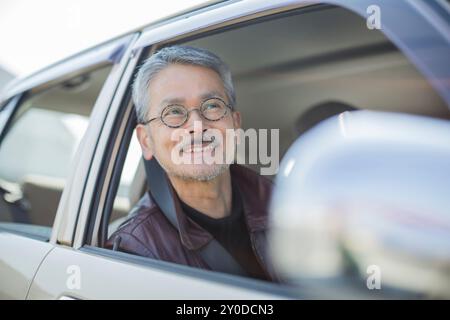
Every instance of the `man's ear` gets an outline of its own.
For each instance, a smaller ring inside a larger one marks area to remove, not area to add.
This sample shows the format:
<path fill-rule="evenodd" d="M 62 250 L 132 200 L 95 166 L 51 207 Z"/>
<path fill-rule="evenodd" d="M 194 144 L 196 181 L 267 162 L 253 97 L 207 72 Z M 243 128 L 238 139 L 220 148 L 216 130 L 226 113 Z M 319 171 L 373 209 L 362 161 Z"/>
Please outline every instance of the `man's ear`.
<path fill-rule="evenodd" d="M 139 123 L 136 127 L 136 135 L 140 144 L 142 152 L 144 159 L 149 160 L 151 160 L 153 156 L 154 152 L 152 143 L 148 131 L 144 125 L 140 124 Z"/>
<path fill-rule="evenodd" d="M 235 129 L 241 128 L 241 115 L 239 111 L 234 111 L 232 112 L 233 124 Z"/>

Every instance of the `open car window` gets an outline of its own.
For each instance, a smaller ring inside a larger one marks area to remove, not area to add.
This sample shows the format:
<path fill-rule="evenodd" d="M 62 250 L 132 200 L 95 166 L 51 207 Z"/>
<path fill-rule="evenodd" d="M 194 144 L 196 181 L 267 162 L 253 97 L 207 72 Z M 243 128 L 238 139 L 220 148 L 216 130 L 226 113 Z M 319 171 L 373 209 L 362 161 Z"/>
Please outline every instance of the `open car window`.
<path fill-rule="evenodd" d="M 237 98 L 237 110 L 242 113 L 243 129 L 255 129 L 278 130 L 277 141 L 271 141 L 271 134 L 264 142 L 268 144 L 266 157 L 279 162 L 291 144 L 302 134 L 330 116 L 351 110 L 369 110 L 415 114 L 450 120 L 450 112 L 446 104 L 429 83 L 400 50 L 379 30 L 369 30 L 364 19 L 345 9 L 332 6 L 317 6 L 311 8 L 277 16 L 271 19 L 208 35 L 182 40 L 164 45 L 181 44 L 208 49 L 221 57 L 231 67 Z M 131 128 L 122 141 L 122 149 L 111 188 L 113 195 L 110 199 L 112 206 L 105 206 L 102 223 L 107 225 L 97 243 L 104 244 L 107 238 L 127 220 L 135 204 L 147 192 L 145 171 L 142 165 L 140 150 Z M 259 157 L 255 163 L 247 161 L 245 165 L 258 173 L 270 164 Z M 271 151 L 273 144 L 277 147 L 278 160 Z M 249 154 L 240 154 L 243 159 Z M 275 174 L 267 176 L 273 180 Z"/>

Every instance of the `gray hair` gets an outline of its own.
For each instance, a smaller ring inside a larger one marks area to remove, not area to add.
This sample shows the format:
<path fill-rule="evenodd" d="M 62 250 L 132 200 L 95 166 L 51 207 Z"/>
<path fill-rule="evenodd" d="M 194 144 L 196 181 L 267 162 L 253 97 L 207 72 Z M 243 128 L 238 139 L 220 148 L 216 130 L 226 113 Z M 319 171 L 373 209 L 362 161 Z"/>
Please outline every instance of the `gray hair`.
<path fill-rule="evenodd" d="M 201 66 L 214 70 L 220 77 L 223 83 L 228 100 L 231 106 L 234 107 L 236 102 L 235 92 L 230 71 L 227 65 L 215 54 L 205 49 L 198 48 L 187 46 L 179 46 L 177 45 L 163 48 L 148 58 L 140 67 L 133 84 L 132 93 L 136 111 L 137 118 L 139 123 L 146 121 L 146 117 L 150 101 L 149 90 L 150 81 L 162 70 L 171 64 L 177 64 Z"/>

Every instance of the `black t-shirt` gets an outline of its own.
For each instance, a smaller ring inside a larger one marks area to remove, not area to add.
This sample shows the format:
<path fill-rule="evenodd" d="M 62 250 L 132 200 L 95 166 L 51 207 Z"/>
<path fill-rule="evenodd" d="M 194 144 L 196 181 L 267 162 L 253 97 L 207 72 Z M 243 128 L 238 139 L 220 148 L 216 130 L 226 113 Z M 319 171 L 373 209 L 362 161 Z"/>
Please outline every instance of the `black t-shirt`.
<path fill-rule="evenodd" d="M 248 230 L 243 212 L 242 200 L 239 194 L 237 187 L 233 185 L 232 200 L 232 207 L 231 214 L 227 217 L 216 219 L 210 217 L 189 206 L 181 201 L 181 205 L 186 215 L 210 233 L 236 260 L 247 273 L 252 277 L 262 279 L 266 279 L 264 272 L 258 262 L 252 249 Z"/>

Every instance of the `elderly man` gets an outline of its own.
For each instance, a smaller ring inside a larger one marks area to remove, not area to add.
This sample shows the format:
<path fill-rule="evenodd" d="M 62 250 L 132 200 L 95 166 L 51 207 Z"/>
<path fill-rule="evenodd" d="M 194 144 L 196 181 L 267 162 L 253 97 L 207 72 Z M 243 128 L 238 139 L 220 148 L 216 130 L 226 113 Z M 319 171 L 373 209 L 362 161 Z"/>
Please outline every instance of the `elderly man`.
<path fill-rule="evenodd" d="M 174 191 L 176 214 L 179 226 L 177 231 L 148 193 L 140 200 L 127 221 L 109 239 L 108 246 L 125 252 L 205 269 L 213 269 L 199 253 L 213 238 L 229 253 L 248 276 L 271 281 L 276 280 L 266 256 L 267 205 L 271 190 L 271 181 L 244 167 L 226 162 L 203 162 L 203 156 L 225 151 L 224 145 L 228 145 L 226 131 L 240 129 L 241 123 L 240 113 L 235 110 L 236 99 L 230 71 L 220 58 L 207 50 L 184 46 L 165 47 L 151 56 L 140 68 L 133 85 L 133 94 L 138 120 L 136 131 L 145 160 L 156 159 L 165 172 Z M 172 151 L 181 143 L 173 138 L 174 130 L 181 129 L 193 138 L 188 143 L 184 143 L 177 153 Z M 175 163 L 173 154 L 182 154 L 185 162 Z M 214 139 L 210 132 L 221 133 L 224 139 Z"/>

